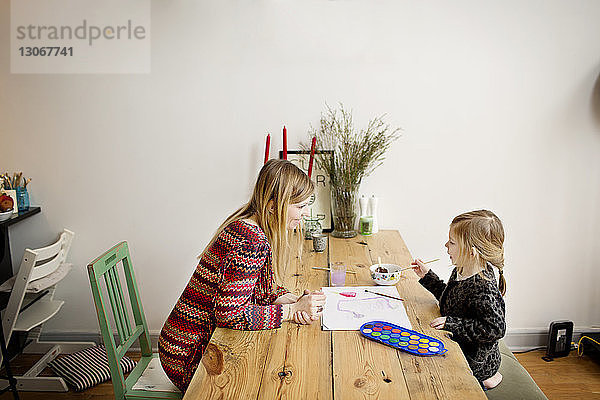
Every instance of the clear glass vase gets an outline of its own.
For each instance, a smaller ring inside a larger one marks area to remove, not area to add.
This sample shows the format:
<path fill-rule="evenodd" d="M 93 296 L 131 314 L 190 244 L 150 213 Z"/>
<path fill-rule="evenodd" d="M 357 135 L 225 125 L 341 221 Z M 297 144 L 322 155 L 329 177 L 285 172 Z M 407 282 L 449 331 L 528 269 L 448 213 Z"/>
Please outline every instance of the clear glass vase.
<path fill-rule="evenodd" d="M 348 238 L 355 237 L 357 233 L 354 228 L 357 216 L 357 205 L 356 207 L 359 185 L 343 186 L 331 185 L 331 203 L 334 229 L 331 234 L 335 237 L 342 238 Z"/>

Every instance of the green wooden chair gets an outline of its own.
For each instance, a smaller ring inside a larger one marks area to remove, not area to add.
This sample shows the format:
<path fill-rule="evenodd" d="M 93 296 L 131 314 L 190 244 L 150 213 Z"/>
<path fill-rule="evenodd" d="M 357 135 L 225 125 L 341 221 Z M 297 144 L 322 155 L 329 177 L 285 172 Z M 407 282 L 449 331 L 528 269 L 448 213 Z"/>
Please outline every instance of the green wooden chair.
<path fill-rule="evenodd" d="M 106 350 L 116 399 L 182 399 L 182 394 L 171 383 L 160 366 L 157 353 L 152 353 L 150 337 L 133 270 L 127 242 L 121 242 L 103 254 L 88 265 L 88 272 L 100 328 Z M 139 341 L 142 355 L 141 359 L 126 379 L 119 365 L 121 359 L 136 341 Z M 124 275 L 126 280 L 129 303 L 129 308 L 126 303 L 119 275 L 119 265 L 122 265 Z M 111 325 L 107 313 L 107 297 L 120 342 L 117 346 Z M 106 294 L 101 290 L 102 280 L 105 284 Z M 146 390 L 139 390 L 140 386 Z M 141 386 L 138 381 L 144 382 Z"/>

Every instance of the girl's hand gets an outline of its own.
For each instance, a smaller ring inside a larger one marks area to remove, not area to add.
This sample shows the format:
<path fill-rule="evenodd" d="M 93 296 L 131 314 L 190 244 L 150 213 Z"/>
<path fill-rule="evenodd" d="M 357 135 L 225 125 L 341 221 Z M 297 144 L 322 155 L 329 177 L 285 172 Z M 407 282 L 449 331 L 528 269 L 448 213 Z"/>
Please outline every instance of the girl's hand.
<path fill-rule="evenodd" d="M 419 278 L 423 278 L 427 273 L 430 269 L 430 268 L 423 263 L 421 259 L 415 259 L 411 264 L 411 265 L 415 265 L 413 269 Z"/>
<path fill-rule="evenodd" d="M 431 327 L 438 330 L 442 329 L 445 327 L 446 317 L 437 317 L 439 318 L 435 318 L 430 324 Z"/>

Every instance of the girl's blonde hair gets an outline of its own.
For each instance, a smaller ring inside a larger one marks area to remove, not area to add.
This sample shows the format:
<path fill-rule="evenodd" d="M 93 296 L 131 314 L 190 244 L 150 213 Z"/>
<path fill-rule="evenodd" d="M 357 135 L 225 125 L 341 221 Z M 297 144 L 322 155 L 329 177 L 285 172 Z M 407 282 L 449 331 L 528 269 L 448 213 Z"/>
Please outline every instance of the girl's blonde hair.
<path fill-rule="evenodd" d="M 283 266 L 290 262 L 290 235 L 287 226 L 287 213 L 289 205 L 299 203 L 309 198 L 314 193 L 314 184 L 303 171 L 287 160 L 271 159 L 260 170 L 250 201 L 230 215 L 219 227 L 200 257 L 202 257 L 207 250 L 227 226 L 234 221 L 241 220 L 254 216 L 259 226 L 265 234 L 271 246 L 273 257 L 274 272 L 276 281 L 280 282 L 283 275 Z M 295 239 L 300 242 L 302 235 L 301 223 Z M 303 246 L 298 245 L 300 252 Z"/>
<path fill-rule="evenodd" d="M 454 218 L 450 226 L 451 233 L 457 242 L 459 250 L 458 260 L 456 262 L 458 272 L 462 274 L 464 267 L 474 267 L 480 272 L 484 270 L 488 262 L 499 269 L 499 289 L 503 297 L 506 291 L 506 281 L 503 275 L 504 261 L 504 250 L 503 246 L 504 238 L 504 231 L 503 226 L 500 220 L 493 212 L 486 210 L 478 210 L 461 214 Z"/>

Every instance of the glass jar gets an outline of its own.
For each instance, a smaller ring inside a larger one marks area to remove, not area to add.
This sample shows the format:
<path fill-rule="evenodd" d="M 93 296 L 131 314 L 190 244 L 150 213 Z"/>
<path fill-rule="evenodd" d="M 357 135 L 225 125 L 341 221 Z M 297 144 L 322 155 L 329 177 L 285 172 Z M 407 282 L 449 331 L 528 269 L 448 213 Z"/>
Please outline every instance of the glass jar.
<path fill-rule="evenodd" d="M 18 187 L 16 188 L 16 192 L 18 211 L 23 211 L 28 210 L 30 206 L 29 197 L 27 189 L 24 187 Z"/>
<path fill-rule="evenodd" d="M 367 236 L 372 234 L 373 232 L 373 217 L 371 216 L 362 216 L 361 218 L 360 216 L 359 227 L 359 231 L 361 235 Z"/>
<path fill-rule="evenodd" d="M 307 240 L 311 240 L 313 236 L 314 235 L 318 235 L 322 233 L 322 226 L 318 220 L 317 219 L 313 219 L 307 218 L 309 219 L 304 219 L 304 238 Z"/>

